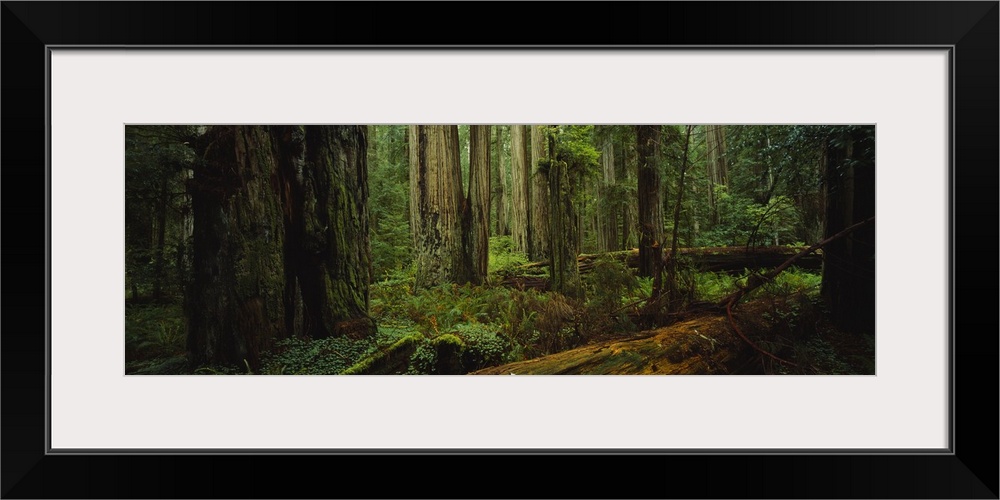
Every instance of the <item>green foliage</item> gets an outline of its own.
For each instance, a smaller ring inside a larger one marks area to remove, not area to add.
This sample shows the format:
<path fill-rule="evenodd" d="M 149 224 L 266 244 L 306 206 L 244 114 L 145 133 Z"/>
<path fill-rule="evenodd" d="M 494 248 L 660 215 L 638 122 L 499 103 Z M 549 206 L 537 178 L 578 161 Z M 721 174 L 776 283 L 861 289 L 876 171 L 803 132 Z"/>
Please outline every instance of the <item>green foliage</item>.
<path fill-rule="evenodd" d="M 696 300 L 711 302 L 715 302 L 736 291 L 737 285 L 738 277 L 726 273 L 704 272 L 694 273 Z"/>
<path fill-rule="evenodd" d="M 407 127 L 396 125 L 374 126 L 374 148 L 369 150 L 369 218 L 373 273 L 377 281 L 407 269 L 412 261 L 412 243 L 409 228 L 409 167 L 405 149 Z"/>
<path fill-rule="evenodd" d="M 528 257 L 522 252 L 514 251 L 513 239 L 509 236 L 496 236 L 490 238 L 489 246 L 488 265 L 488 274 L 491 276 L 507 276 L 518 267 L 528 263 Z"/>
<path fill-rule="evenodd" d="M 126 367 L 126 372 L 137 371 L 159 361 L 170 358 L 184 355 L 186 347 L 185 343 L 186 339 L 181 306 L 174 304 L 163 305 L 130 305 L 125 308 L 125 358 L 133 363 Z"/>
<path fill-rule="evenodd" d="M 640 281 L 622 259 L 611 256 L 603 256 L 595 260 L 593 269 L 583 277 L 583 281 L 586 288 L 588 300 L 583 308 L 580 324 L 581 335 L 585 338 L 611 330 L 630 330 L 633 326 L 627 316 L 623 306 L 649 296 L 651 290 L 644 291 Z"/>
<path fill-rule="evenodd" d="M 415 266 L 411 265 L 408 269 L 393 271 L 387 274 L 385 278 L 372 284 L 370 288 L 370 315 L 378 321 L 387 320 L 399 320 L 407 317 L 408 304 L 411 300 L 415 282 Z"/>
<path fill-rule="evenodd" d="M 325 375 L 339 374 L 369 356 L 406 338 L 413 336 L 416 332 L 412 325 L 400 323 L 381 325 L 374 337 L 355 340 L 344 336 L 310 340 L 294 338 L 284 339 L 276 343 L 275 347 L 265 355 L 259 374 L 292 374 Z"/>
<path fill-rule="evenodd" d="M 731 195 L 729 189 L 723 186 L 716 186 L 716 198 L 720 221 L 724 222 L 701 234 L 697 242 L 698 246 L 765 246 L 791 242 L 795 241 L 797 226 L 800 221 L 800 214 L 792 199 L 783 195 L 777 195 L 764 204 L 757 203 L 748 196 Z"/>

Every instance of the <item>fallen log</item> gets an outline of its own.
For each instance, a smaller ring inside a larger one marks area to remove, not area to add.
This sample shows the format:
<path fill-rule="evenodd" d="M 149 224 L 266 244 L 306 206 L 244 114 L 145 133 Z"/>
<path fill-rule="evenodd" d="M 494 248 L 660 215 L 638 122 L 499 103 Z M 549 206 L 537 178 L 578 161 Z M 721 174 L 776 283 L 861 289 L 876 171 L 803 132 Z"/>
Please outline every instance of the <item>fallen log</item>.
<path fill-rule="evenodd" d="M 807 247 L 768 246 L 770 247 L 718 247 L 684 248 L 678 249 L 679 256 L 701 271 L 724 272 L 741 272 L 746 269 L 757 269 L 777 266 L 803 251 Z M 524 289 L 549 290 L 548 277 L 537 275 L 549 264 L 545 262 L 535 262 L 519 266 L 501 279 L 499 284 L 514 288 Z M 578 267 L 581 275 L 591 271 L 602 256 L 621 261 L 631 268 L 638 268 L 638 248 L 627 251 L 623 251 L 600 254 L 583 254 L 578 257 Z M 822 253 L 817 251 L 801 257 L 796 261 L 796 266 L 805 269 L 820 269 L 822 265 Z M 665 256 L 664 263 L 669 262 L 669 256 Z"/>
<path fill-rule="evenodd" d="M 523 375 L 586 374 L 590 375 L 607 374 L 635 375 L 640 374 L 728 374 L 738 372 L 752 362 L 756 352 L 732 332 L 725 316 L 705 316 L 641 333 L 630 339 L 601 342 L 538 358 L 484 369 L 471 374 Z"/>

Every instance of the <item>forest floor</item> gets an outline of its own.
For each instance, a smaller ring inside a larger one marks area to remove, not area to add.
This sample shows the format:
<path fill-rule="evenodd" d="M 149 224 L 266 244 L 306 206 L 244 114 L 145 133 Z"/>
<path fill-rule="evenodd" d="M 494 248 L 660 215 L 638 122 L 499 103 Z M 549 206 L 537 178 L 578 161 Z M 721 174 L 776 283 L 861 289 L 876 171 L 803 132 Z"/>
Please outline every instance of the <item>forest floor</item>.
<path fill-rule="evenodd" d="M 367 338 L 287 339 L 279 341 L 264 355 L 262 365 L 254 374 L 341 374 L 586 373 L 653 374 L 686 373 L 777 374 L 875 374 L 875 336 L 846 333 L 831 326 L 818 298 L 818 275 L 792 271 L 779 282 L 754 294 L 734 310 L 734 320 L 747 337 L 775 358 L 760 354 L 735 335 L 726 315 L 718 311 L 678 315 L 673 323 L 646 329 L 633 325 L 628 308 L 609 315 L 608 295 L 618 304 L 628 304 L 645 294 L 649 284 L 640 281 L 638 289 L 615 288 L 603 297 L 596 293 L 589 303 L 572 303 L 558 294 L 493 286 L 445 286 L 414 293 L 407 277 L 387 278 L 372 287 L 372 312 L 379 325 L 377 334 Z M 125 374 L 246 374 L 246 367 L 188 367 L 182 311 L 180 304 L 134 304 L 126 306 Z M 697 298 L 711 300 L 727 292 L 738 278 L 712 273 L 696 276 Z"/>

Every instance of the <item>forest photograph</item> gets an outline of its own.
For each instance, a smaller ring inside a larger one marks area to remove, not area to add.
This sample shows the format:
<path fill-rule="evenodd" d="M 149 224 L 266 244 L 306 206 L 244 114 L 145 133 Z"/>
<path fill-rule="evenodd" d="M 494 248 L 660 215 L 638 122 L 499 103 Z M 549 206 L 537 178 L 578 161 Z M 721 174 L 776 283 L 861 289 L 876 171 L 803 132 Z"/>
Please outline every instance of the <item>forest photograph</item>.
<path fill-rule="evenodd" d="M 875 125 L 480 124 L 264 125 L 125 125 L 124 130 L 124 370 L 126 375 L 569 375 L 874 375 L 876 371 Z"/>

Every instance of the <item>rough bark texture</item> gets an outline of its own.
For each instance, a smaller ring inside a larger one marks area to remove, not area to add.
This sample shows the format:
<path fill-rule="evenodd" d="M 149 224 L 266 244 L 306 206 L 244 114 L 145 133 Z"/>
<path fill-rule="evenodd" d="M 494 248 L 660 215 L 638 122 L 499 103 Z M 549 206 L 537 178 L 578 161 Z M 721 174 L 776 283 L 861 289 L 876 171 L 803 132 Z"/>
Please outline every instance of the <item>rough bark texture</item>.
<path fill-rule="evenodd" d="M 365 126 L 305 126 L 306 145 L 302 189 L 304 205 L 302 215 L 301 251 L 297 274 L 304 307 L 304 335 L 317 338 L 345 334 L 363 336 L 374 332 L 374 322 L 368 317 L 369 287 L 372 272 L 370 249 L 367 174 L 367 131 Z"/>
<path fill-rule="evenodd" d="M 657 263 L 662 257 L 663 229 L 663 203 L 661 181 L 658 160 L 659 155 L 660 125 L 641 125 L 637 126 L 638 182 L 639 262 L 639 276 L 653 276 Z"/>
<path fill-rule="evenodd" d="M 835 325 L 848 331 L 875 333 L 875 224 L 870 224 L 857 230 L 847 237 L 828 244 L 824 249 L 824 262 L 821 294 L 826 302 Z M 828 141 L 826 152 L 826 219 L 824 235 L 829 237 L 858 222 L 863 221 L 875 215 L 875 154 L 874 133 L 862 127 L 854 127 L 849 131 Z"/>
<path fill-rule="evenodd" d="M 466 254 L 469 261 L 468 277 L 470 282 L 480 285 L 486 281 L 489 249 L 490 221 L 490 129 L 490 125 L 470 125 L 470 154 L 469 193 L 466 208 Z"/>
<path fill-rule="evenodd" d="M 617 183 L 616 178 L 615 149 L 610 131 L 606 131 L 602 144 L 601 154 L 602 182 L 598 184 L 598 208 L 596 215 L 596 229 L 598 252 L 609 252 L 621 249 L 618 233 L 618 210 L 612 199 L 612 194 Z"/>
<path fill-rule="evenodd" d="M 264 127 L 244 126 L 216 126 L 209 129 L 199 144 L 200 162 L 190 185 L 194 218 L 193 279 L 187 291 L 185 305 L 187 322 L 189 359 L 193 365 L 213 364 L 258 367 L 260 353 L 276 337 L 282 336 L 285 326 L 282 294 L 286 285 L 282 265 L 284 231 L 281 206 L 275 185 L 277 166 L 270 134 Z"/>
<path fill-rule="evenodd" d="M 531 255 L 530 222 L 530 173 L 527 148 L 526 125 L 511 125 L 511 152 L 512 186 L 511 229 L 515 250 Z"/>
<path fill-rule="evenodd" d="M 494 191 L 497 195 L 494 197 L 496 205 L 495 211 L 496 217 L 496 235 L 506 235 L 510 233 L 509 216 L 509 168 L 505 168 L 505 163 L 503 157 L 503 126 L 498 125 L 494 127 L 495 131 L 495 155 L 496 159 L 495 168 L 497 172 L 497 184 Z"/>
<path fill-rule="evenodd" d="M 641 333 L 638 338 L 598 343 L 530 360 L 480 370 L 472 374 L 527 375 L 583 374 L 591 375 L 612 374 L 630 375 L 647 374 L 722 374 L 737 373 L 753 359 L 755 352 L 732 332 L 725 317 L 709 316 L 682 322 L 666 327 Z"/>
<path fill-rule="evenodd" d="M 721 125 L 705 125 L 704 129 L 706 140 L 707 157 L 706 166 L 708 185 L 708 195 L 710 210 L 710 220 L 713 225 L 719 223 L 716 195 L 715 194 L 716 186 L 728 186 L 728 169 L 725 154 L 726 150 L 725 135 L 725 127 Z"/>
<path fill-rule="evenodd" d="M 547 126 L 541 125 L 530 126 L 531 140 L 530 170 L 531 174 L 531 193 L 532 203 L 530 213 L 530 235 L 531 241 L 529 258 L 533 260 L 546 260 L 550 254 L 549 192 L 548 177 L 540 165 L 547 156 L 547 145 L 548 141 L 546 131 Z"/>
<path fill-rule="evenodd" d="M 549 190 L 551 235 L 550 272 L 552 290 L 566 296 L 581 299 L 585 296 L 577 264 L 579 225 L 575 204 L 576 176 L 567 161 L 554 155 L 550 156 L 547 183 Z M 550 151 L 554 149 L 554 145 L 550 144 Z"/>
<path fill-rule="evenodd" d="M 467 268 L 463 256 L 462 221 L 462 194 L 458 131 L 455 125 L 413 125 L 409 127 L 410 165 L 410 223 L 414 241 L 416 269 L 416 286 L 420 288 L 432 287 L 444 283 L 464 281 Z"/>

